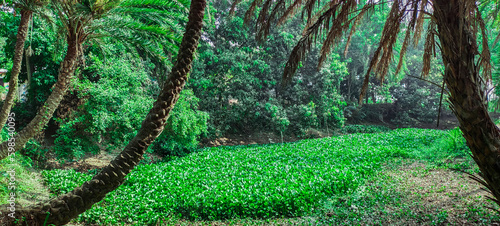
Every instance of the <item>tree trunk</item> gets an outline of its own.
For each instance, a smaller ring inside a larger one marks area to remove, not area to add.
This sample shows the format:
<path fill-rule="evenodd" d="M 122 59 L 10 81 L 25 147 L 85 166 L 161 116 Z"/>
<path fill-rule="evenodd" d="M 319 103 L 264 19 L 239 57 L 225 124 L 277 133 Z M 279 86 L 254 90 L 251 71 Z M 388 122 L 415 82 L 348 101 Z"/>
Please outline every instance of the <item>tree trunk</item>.
<path fill-rule="evenodd" d="M 11 76 L 9 82 L 9 90 L 5 100 L 0 111 L 0 128 L 6 124 L 8 117 L 14 102 L 18 87 L 18 76 L 20 72 L 22 63 L 24 48 L 25 41 L 27 36 L 29 25 L 30 19 L 31 21 L 32 11 L 26 10 L 21 10 L 21 20 L 16 37 L 16 42 L 13 62 L 13 66 L 11 72 Z"/>
<path fill-rule="evenodd" d="M 16 211 L 17 219 L 24 215 L 30 225 L 42 225 L 45 221 L 46 225 L 62 225 L 67 223 L 71 220 L 91 207 L 94 203 L 98 202 L 104 198 L 106 194 L 114 190 L 123 183 L 125 177 L 138 163 L 142 159 L 146 149 L 162 131 L 170 113 L 179 97 L 179 95 L 185 84 L 187 79 L 187 75 L 191 68 L 191 64 L 200 38 L 206 0 L 192 0 L 188 23 L 186 26 L 186 31 L 183 37 L 176 62 L 157 100 L 143 122 L 141 128 L 136 135 L 115 159 L 90 181 L 86 182 L 80 187 L 75 189 L 69 193 L 56 198 L 44 204 L 39 204 L 30 210 L 24 210 Z"/>
<path fill-rule="evenodd" d="M 465 0 L 435 0 L 433 5 L 434 7 L 434 15 L 438 29 L 438 35 L 441 43 L 443 62 L 446 67 L 444 76 L 445 82 L 450 92 L 449 100 L 451 104 L 452 110 L 458 119 L 460 124 L 460 128 L 463 133 L 468 145 L 471 150 L 473 158 L 478 165 L 481 172 L 480 176 L 484 179 L 483 183 L 491 192 L 495 198 L 497 203 L 500 198 L 500 132 L 488 114 L 486 100 L 485 84 L 480 73 L 480 66 L 475 62 L 475 58 L 479 55 L 477 45 L 478 41 L 474 38 L 471 27 L 471 23 L 476 23 L 465 17 L 465 15 L 471 16 L 469 12 L 464 9 L 467 5 Z"/>
<path fill-rule="evenodd" d="M 68 44 L 68 49 L 65 57 L 60 67 L 58 78 L 58 80 L 52 88 L 52 92 L 33 120 L 22 130 L 14 136 L 15 142 L 14 150 L 17 151 L 24 147 L 28 140 L 30 139 L 40 132 L 43 128 L 47 124 L 63 98 L 67 91 L 74 74 L 76 67 L 76 60 L 81 51 L 80 44 L 75 36 L 68 36 L 67 40 Z M 5 158 L 9 154 L 7 141 L 0 144 L 0 160 Z"/>
<path fill-rule="evenodd" d="M 30 89 L 29 88 L 30 83 L 31 85 L 32 75 L 34 70 L 34 66 L 31 62 L 30 59 L 33 53 L 33 51 L 31 48 L 31 44 L 25 52 L 25 56 L 26 68 L 27 76 L 26 85 L 27 83 L 26 90 Z"/>

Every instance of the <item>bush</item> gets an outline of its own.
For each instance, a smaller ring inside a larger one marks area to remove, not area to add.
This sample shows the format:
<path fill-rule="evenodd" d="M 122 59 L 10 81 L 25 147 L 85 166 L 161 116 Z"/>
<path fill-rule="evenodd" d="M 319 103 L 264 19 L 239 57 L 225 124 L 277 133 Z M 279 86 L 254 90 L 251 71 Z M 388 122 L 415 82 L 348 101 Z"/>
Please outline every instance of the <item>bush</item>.
<path fill-rule="evenodd" d="M 58 159 L 77 159 L 83 157 L 86 153 L 97 154 L 103 149 L 110 151 L 122 149 L 135 135 L 154 100 L 152 91 L 157 85 L 153 79 L 149 78 L 143 65 L 126 59 L 112 59 L 105 63 L 92 56 L 93 64 L 84 73 L 93 75 L 88 77 L 101 77 L 97 82 L 92 82 L 88 79 L 82 81 L 77 85 L 79 97 L 87 99 L 85 103 L 75 112 L 66 119 L 57 120 L 61 125 L 57 133 L 53 149 Z M 168 120 L 164 131 L 148 151 L 152 152 L 153 150 L 162 155 L 183 155 L 197 148 L 199 136 L 207 132 L 207 126 L 208 114 L 198 110 L 198 100 L 191 90 L 183 90 L 179 99 Z"/>
<path fill-rule="evenodd" d="M 49 157 L 48 155 L 49 149 L 45 148 L 39 143 L 38 142 L 33 140 L 29 140 L 26 145 L 22 150 L 21 152 L 25 157 L 29 159 L 30 162 L 30 166 L 39 167 L 44 167 L 48 159 L 49 161 Z"/>
<path fill-rule="evenodd" d="M 397 113 L 395 118 L 391 122 L 407 126 L 412 126 L 416 125 L 420 122 L 430 123 L 436 120 L 439 106 L 439 93 L 436 93 L 435 87 L 422 87 L 418 82 L 408 79 L 406 86 L 396 86 L 391 89 L 391 93 L 396 100 L 394 103 L 394 111 Z"/>
<path fill-rule="evenodd" d="M 163 156 L 183 156 L 198 148 L 198 137 L 201 135 L 206 134 L 208 128 L 207 124 L 208 118 L 208 113 L 197 110 L 199 99 L 195 97 L 192 91 L 186 89 L 181 92 L 181 96 L 176 104 L 174 109 L 166 124 L 165 129 L 159 137 L 155 141 L 153 145 L 153 151 Z"/>
<path fill-rule="evenodd" d="M 95 83 L 85 78 L 76 85 L 79 98 L 87 99 L 85 103 L 75 112 L 66 119 L 58 119 L 60 126 L 57 133 L 53 149 L 59 159 L 81 158 L 87 153 L 98 154 L 102 148 L 110 151 L 123 148 L 129 140 L 134 137 L 144 118 L 153 103 L 153 97 L 147 93 L 154 85 L 146 73 L 142 65 L 129 59 L 119 58 L 111 59 L 106 62 L 101 62 L 98 58 L 91 55 L 92 64 L 85 73 L 96 74 L 101 78 Z"/>
<path fill-rule="evenodd" d="M 305 135 L 307 130 L 310 128 L 317 128 L 318 124 L 318 117 L 316 113 L 316 105 L 312 101 L 305 105 L 294 105 L 289 108 L 290 128 L 293 133 L 297 135 L 301 136 Z"/>

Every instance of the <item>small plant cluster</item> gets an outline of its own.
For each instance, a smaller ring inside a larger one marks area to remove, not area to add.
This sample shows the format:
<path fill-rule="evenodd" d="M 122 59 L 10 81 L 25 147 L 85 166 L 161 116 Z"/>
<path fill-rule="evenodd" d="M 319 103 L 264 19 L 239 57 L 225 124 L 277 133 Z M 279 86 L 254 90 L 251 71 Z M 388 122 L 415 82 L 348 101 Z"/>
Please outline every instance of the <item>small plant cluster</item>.
<path fill-rule="evenodd" d="M 73 169 L 69 170 L 54 169 L 56 170 L 48 170 L 42 171 L 42 175 L 50 191 L 56 196 L 62 194 L 68 193 L 75 188 L 82 185 L 85 181 L 89 181 L 92 177 L 92 175 L 77 172 Z"/>
<path fill-rule="evenodd" d="M 390 128 L 384 126 L 372 125 L 347 125 L 340 129 L 340 133 L 344 134 L 357 133 L 377 133 L 390 131 Z"/>
<path fill-rule="evenodd" d="M 111 224 L 123 222 L 140 225 L 154 224 L 166 218 L 180 218 L 192 220 L 213 220 L 245 218 L 259 218 L 294 217 L 310 214 L 320 207 L 322 201 L 335 195 L 349 194 L 380 170 L 383 162 L 395 157 L 407 157 L 412 151 L 430 147 L 439 139 L 447 136 L 447 132 L 434 130 L 398 129 L 387 133 L 355 134 L 329 138 L 299 141 L 295 143 L 229 147 L 207 148 L 182 158 L 174 158 L 170 161 L 151 165 L 141 165 L 128 175 L 125 183 L 99 203 L 79 217 L 80 221 L 97 224 Z M 90 179 L 91 176 L 71 171 L 54 170 L 42 172 L 50 189 L 57 194 L 64 193 Z"/>
<path fill-rule="evenodd" d="M 479 173 L 478 169 L 474 161 L 470 156 L 470 150 L 459 128 L 455 128 L 446 132 L 444 136 L 440 139 L 435 141 L 435 143 L 432 147 L 419 150 L 413 152 L 412 154 L 414 158 L 428 161 L 434 164 L 439 167 L 449 168 L 461 171 L 465 170 L 470 173 Z"/>

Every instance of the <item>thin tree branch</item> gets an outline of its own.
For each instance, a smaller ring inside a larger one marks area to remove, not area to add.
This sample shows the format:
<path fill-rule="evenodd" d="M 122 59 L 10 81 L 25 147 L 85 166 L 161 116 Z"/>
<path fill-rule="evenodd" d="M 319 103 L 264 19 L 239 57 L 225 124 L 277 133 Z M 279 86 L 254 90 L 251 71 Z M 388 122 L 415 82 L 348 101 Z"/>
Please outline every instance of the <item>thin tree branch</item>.
<path fill-rule="evenodd" d="M 434 82 L 427 80 L 423 78 L 411 75 L 406 75 L 409 77 L 415 78 L 421 80 L 425 82 L 427 82 L 440 88 L 442 88 L 442 86 Z M 450 93 L 446 90 L 443 90 L 447 93 L 445 94 L 449 94 Z"/>

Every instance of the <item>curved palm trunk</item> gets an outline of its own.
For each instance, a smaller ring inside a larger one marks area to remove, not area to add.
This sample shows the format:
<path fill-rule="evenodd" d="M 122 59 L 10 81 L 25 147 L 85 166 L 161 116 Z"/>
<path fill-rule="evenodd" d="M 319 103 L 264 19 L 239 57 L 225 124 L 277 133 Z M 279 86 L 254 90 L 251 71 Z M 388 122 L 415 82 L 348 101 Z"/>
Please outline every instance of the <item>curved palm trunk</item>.
<path fill-rule="evenodd" d="M 80 187 L 69 193 L 56 198 L 44 204 L 40 204 L 33 209 L 16 211 L 16 217 L 25 216 L 31 225 L 42 225 L 47 217 L 46 225 L 52 224 L 57 225 L 61 225 L 67 223 L 74 218 L 88 209 L 95 203 L 103 199 L 106 194 L 114 190 L 123 183 L 125 177 L 138 163 L 142 159 L 146 149 L 162 131 L 170 113 L 179 97 L 179 95 L 185 84 L 187 79 L 187 75 L 191 68 L 191 63 L 200 38 L 206 0 L 192 0 L 189 18 L 180 48 L 177 60 L 157 100 L 143 122 L 141 128 L 136 135 L 115 159 L 90 181 L 86 182 Z"/>
<path fill-rule="evenodd" d="M 60 67 L 58 79 L 52 88 L 52 92 L 33 120 L 22 130 L 14 136 L 15 142 L 15 146 L 13 147 L 16 151 L 20 149 L 33 137 L 42 130 L 44 126 L 48 123 L 53 114 L 66 93 L 68 89 L 76 68 L 76 60 L 80 53 L 80 45 L 78 40 L 73 36 L 69 36 L 67 39 L 68 45 L 68 49 L 65 57 Z M 6 158 L 8 155 L 8 142 L 4 142 L 0 144 L 0 160 Z"/>
<path fill-rule="evenodd" d="M 463 15 L 466 14 L 460 12 L 465 4 L 466 0 L 434 0 L 434 14 L 437 24 L 439 37 L 442 49 L 443 62 L 446 67 L 444 77 L 447 86 L 450 92 L 450 97 L 449 99 L 452 104 L 452 110 L 459 120 L 460 128 L 463 133 L 468 145 L 471 150 L 473 158 L 478 165 L 484 182 L 482 182 L 492 193 L 499 205 L 500 197 L 500 131 L 488 115 L 484 82 L 480 74 L 479 67 L 475 62 L 475 58 L 478 54 L 477 46 L 473 46 L 477 43 L 467 25 L 474 22 L 466 20 Z"/>
<path fill-rule="evenodd" d="M 32 11 L 28 10 L 21 10 L 21 20 L 16 37 L 16 42 L 13 63 L 13 65 L 9 82 L 9 90 L 6 97 L 1 109 L 0 114 L 0 127 L 3 127 L 7 121 L 10 112 L 14 102 L 18 87 L 18 76 L 20 72 L 22 63 L 22 59 L 24 50 L 24 46 L 28 31 L 30 19 L 31 21 Z"/>

